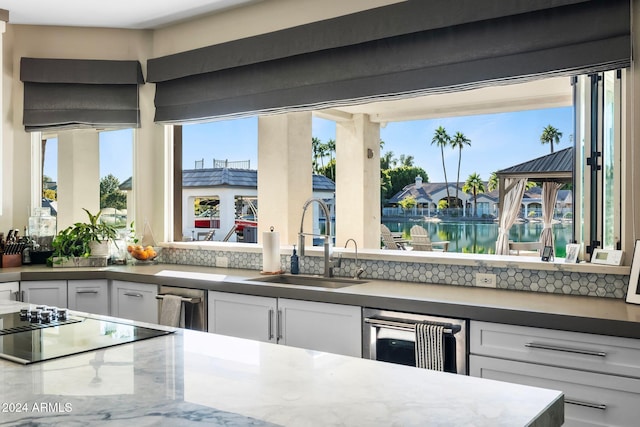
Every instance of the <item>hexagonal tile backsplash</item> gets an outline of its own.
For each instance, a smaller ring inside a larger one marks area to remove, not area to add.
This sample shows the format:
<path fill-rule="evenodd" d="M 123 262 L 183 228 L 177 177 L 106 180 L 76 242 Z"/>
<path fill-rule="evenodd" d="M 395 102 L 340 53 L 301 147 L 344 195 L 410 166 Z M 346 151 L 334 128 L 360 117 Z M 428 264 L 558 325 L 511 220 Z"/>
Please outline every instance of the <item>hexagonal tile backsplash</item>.
<path fill-rule="evenodd" d="M 335 270 L 336 276 L 351 276 L 360 265 L 365 271 L 361 278 L 403 281 L 419 283 L 430 283 L 474 287 L 476 273 L 496 274 L 497 288 L 526 291 L 625 299 L 629 279 L 628 275 L 615 275 L 575 272 L 565 272 L 504 267 L 468 266 L 445 264 L 435 264 L 374 260 L 360 260 L 357 267 L 354 260 L 344 258 L 340 268 Z M 164 248 L 161 254 L 161 261 L 165 263 L 206 266 L 216 266 L 216 257 L 227 257 L 229 268 L 236 268 L 260 270 L 262 265 L 262 254 L 218 250 L 214 251 L 206 250 L 171 248 Z M 316 257 L 302 257 L 299 264 L 301 274 L 323 274 L 323 259 Z M 290 256 L 283 255 L 280 260 L 283 268 L 290 265 Z"/>

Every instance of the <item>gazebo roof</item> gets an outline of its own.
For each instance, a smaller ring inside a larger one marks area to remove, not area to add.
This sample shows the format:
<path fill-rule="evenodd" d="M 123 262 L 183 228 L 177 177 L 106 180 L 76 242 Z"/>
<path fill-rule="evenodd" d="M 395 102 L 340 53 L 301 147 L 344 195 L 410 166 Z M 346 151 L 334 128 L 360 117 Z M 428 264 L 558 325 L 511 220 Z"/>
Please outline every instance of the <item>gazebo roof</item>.
<path fill-rule="evenodd" d="M 531 160 L 496 172 L 499 178 L 526 178 L 530 181 L 541 182 L 545 181 L 564 182 L 571 182 L 573 177 L 574 151 L 571 147 L 540 157 Z"/>

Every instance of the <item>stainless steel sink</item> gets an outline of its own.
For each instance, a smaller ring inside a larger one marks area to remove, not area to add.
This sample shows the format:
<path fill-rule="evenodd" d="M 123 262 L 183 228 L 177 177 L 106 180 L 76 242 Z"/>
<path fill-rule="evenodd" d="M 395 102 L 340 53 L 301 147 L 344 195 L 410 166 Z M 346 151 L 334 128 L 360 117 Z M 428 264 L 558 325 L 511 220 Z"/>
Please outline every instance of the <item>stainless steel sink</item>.
<path fill-rule="evenodd" d="M 248 280 L 280 284 L 329 288 L 333 289 L 346 287 L 358 284 L 366 283 L 367 281 L 344 278 L 328 278 L 320 276 L 290 275 L 291 274 L 281 274 L 277 275 L 269 275 L 248 279 Z"/>

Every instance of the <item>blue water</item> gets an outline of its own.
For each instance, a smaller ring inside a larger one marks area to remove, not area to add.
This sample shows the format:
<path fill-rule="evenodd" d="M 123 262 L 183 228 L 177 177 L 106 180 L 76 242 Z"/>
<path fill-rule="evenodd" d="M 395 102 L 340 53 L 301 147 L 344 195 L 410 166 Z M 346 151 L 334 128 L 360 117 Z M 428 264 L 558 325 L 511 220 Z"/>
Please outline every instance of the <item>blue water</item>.
<path fill-rule="evenodd" d="M 494 222 L 474 222 L 470 221 L 460 222 L 383 221 L 386 226 L 393 232 L 401 232 L 405 238 L 410 239 L 410 228 L 414 225 L 421 225 L 427 230 L 432 241 L 450 241 L 448 252 L 491 254 L 495 253 L 495 245 L 498 235 L 498 224 Z M 515 242 L 533 242 L 538 241 L 544 225 L 540 222 L 526 222 L 512 225 L 509 235 L 509 239 Z M 554 253 L 558 257 L 564 257 L 566 252 L 565 246 L 572 241 L 573 223 L 559 223 L 552 226 L 554 235 L 555 249 Z"/>

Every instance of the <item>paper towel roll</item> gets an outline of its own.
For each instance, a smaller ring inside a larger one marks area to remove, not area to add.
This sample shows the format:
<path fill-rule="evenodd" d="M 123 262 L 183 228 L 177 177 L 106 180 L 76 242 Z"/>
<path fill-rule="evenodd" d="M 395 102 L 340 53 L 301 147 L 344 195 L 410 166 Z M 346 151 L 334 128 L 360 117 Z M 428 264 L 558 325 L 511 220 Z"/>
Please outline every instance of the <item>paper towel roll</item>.
<path fill-rule="evenodd" d="M 263 232 L 262 240 L 263 250 L 263 266 L 262 271 L 265 273 L 277 273 L 281 271 L 280 258 L 280 239 L 279 232 L 270 231 L 266 232 Z"/>

